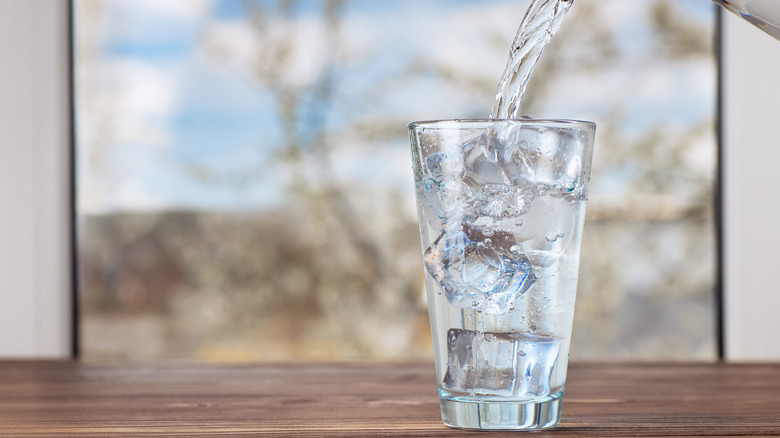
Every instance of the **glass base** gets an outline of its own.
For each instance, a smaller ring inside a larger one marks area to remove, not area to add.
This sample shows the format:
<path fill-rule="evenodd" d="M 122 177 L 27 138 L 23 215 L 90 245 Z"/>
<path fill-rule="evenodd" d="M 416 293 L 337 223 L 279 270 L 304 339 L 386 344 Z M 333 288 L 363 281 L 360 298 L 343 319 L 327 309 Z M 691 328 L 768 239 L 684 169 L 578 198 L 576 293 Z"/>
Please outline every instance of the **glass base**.
<path fill-rule="evenodd" d="M 559 424 L 561 417 L 561 398 L 559 397 L 548 401 L 520 403 L 516 402 L 495 402 L 452 400 L 444 398 L 440 399 L 442 419 L 445 425 L 455 428 L 462 429 L 497 430 L 539 430 L 552 428 Z"/>

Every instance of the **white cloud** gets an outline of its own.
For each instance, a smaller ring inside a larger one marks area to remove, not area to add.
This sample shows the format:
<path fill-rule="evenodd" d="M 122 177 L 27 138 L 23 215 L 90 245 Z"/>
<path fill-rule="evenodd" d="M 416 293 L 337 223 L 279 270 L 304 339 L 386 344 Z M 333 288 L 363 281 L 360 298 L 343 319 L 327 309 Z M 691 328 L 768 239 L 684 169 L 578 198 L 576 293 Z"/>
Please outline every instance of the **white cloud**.
<path fill-rule="evenodd" d="M 98 132 L 103 124 L 110 126 L 112 143 L 142 143 L 165 147 L 171 143 L 170 133 L 162 126 L 161 121 L 170 117 L 177 108 L 177 96 L 180 73 L 179 67 L 164 68 L 133 59 L 114 57 L 101 59 L 88 75 L 79 79 L 87 90 L 80 94 L 80 103 L 83 108 L 80 127 L 84 132 Z M 86 147 L 106 147 L 106 145 L 96 145 L 82 144 Z M 98 106 L 95 99 L 101 100 L 103 105 Z"/>
<path fill-rule="evenodd" d="M 120 31 L 120 37 L 140 39 L 145 40 L 170 30 L 170 26 L 190 25 L 200 22 L 211 8 L 214 0 L 115 0 L 111 1 L 102 1 L 99 6 L 106 9 L 103 16 L 108 19 L 103 30 L 114 36 Z M 169 27 L 160 27 L 148 26 L 149 22 L 160 23 L 167 23 Z"/>
<path fill-rule="evenodd" d="M 607 109 L 621 109 L 630 116 L 663 117 L 667 120 L 681 119 L 685 121 L 698 120 L 714 111 L 715 69 L 709 62 L 702 60 L 670 64 L 657 64 L 630 70 L 609 70 L 598 72 L 575 72 L 559 79 L 555 88 L 550 91 L 548 98 L 540 116 L 569 117 L 585 117 L 597 119 L 605 115 Z M 638 111 L 635 116 L 631 111 Z"/>
<path fill-rule="evenodd" d="M 321 74 L 333 52 L 333 43 L 329 40 L 325 20 L 318 16 L 308 16 L 291 20 L 280 18 L 268 22 L 262 29 L 254 28 L 249 22 L 231 20 L 210 24 L 208 36 L 208 45 L 227 55 L 226 59 L 227 63 L 247 71 L 263 70 L 268 63 L 275 63 L 277 70 L 277 79 L 282 86 L 308 86 Z"/>
<path fill-rule="evenodd" d="M 366 54 L 375 56 L 385 50 L 402 53 L 406 56 L 413 55 L 471 74 L 495 77 L 497 82 L 504 67 L 509 48 L 524 11 L 524 3 L 515 1 L 432 9 L 424 9 L 408 14 L 395 14 L 387 17 L 369 16 L 355 14 L 345 17 L 343 41 L 348 44 L 347 51 L 353 54 Z M 487 34 L 493 34 L 506 43 L 498 47 L 483 37 Z"/>
<path fill-rule="evenodd" d="M 195 20 L 200 20 L 211 7 L 213 0 L 120 0 L 118 3 L 134 8 L 136 8 L 146 14 L 158 14 L 172 19 Z"/>

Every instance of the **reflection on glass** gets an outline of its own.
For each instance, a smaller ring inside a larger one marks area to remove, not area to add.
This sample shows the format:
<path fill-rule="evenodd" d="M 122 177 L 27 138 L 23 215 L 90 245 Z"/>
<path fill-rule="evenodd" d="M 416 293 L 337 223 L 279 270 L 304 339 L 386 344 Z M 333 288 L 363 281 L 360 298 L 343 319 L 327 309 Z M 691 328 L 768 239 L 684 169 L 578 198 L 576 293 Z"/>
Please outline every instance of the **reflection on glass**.
<path fill-rule="evenodd" d="M 228 360 L 335 359 L 430 359 L 431 353 L 406 125 L 411 120 L 488 116 L 509 43 L 528 3 L 515 0 L 401 2 L 352 1 L 75 1 L 80 304 L 83 356 L 89 358 L 194 358 Z M 524 112 L 532 116 L 593 120 L 599 125 L 572 343 L 574 358 L 714 358 L 715 241 L 713 229 L 715 64 L 712 41 L 715 6 L 699 0 L 607 0 L 577 3 L 537 68 L 524 100 Z"/>

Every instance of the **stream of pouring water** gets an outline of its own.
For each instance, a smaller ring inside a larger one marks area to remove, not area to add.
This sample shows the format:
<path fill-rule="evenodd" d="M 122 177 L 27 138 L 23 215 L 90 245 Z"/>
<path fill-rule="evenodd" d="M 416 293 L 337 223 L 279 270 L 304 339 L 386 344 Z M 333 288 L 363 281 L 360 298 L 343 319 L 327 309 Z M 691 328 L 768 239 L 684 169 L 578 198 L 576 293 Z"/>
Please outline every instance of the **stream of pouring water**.
<path fill-rule="evenodd" d="M 575 0 L 533 0 L 522 21 L 511 47 L 508 62 L 497 88 L 495 102 L 490 115 L 494 119 L 515 119 L 521 117 L 520 106 L 527 84 L 534 68 L 552 37 L 558 30 L 565 16 Z M 712 0 L 721 5 L 780 40 L 780 0 Z"/>
<path fill-rule="evenodd" d="M 543 51 L 559 28 L 562 21 L 575 0 L 533 0 L 522 21 L 511 47 L 508 62 L 498 86 L 494 105 L 489 118 L 511 119 L 520 117 L 519 107 L 531 74 Z"/>

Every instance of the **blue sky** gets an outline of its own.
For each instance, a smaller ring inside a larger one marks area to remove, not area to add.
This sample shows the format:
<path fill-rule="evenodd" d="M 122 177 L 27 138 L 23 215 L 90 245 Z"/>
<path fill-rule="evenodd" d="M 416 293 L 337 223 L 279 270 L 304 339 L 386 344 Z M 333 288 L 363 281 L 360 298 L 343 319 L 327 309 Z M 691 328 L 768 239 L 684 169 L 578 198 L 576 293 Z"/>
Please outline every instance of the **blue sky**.
<path fill-rule="evenodd" d="M 246 24 L 243 2 L 236 0 L 104 0 L 96 16 L 77 23 L 77 37 L 98 47 L 90 68 L 77 75 L 84 104 L 77 109 L 79 136 L 79 208 L 85 212 L 182 208 L 239 210 L 274 207 L 283 201 L 290 176 L 273 158 L 283 140 L 277 96 L 251 73 L 262 47 Z M 489 113 L 492 95 L 476 96 L 453 88 L 422 73 L 401 85 L 392 83 L 417 59 L 427 59 L 468 73 L 498 80 L 505 62 L 505 55 L 527 2 L 500 0 L 463 0 L 395 1 L 357 0 L 347 3 L 342 12 L 342 37 L 337 56 L 334 99 L 323 121 L 334 132 L 360 120 L 474 117 Z M 715 77 L 698 63 L 612 73 L 605 76 L 572 75 L 546 107 L 544 116 L 598 119 L 606 107 L 604 102 L 621 98 L 637 79 L 658 82 L 665 94 L 648 87 L 627 104 L 624 130 L 640 132 L 666 120 L 689 123 L 710 115 L 714 101 L 707 84 Z M 343 134 L 334 159 L 337 174 L 344 184 L 358 181 L 371 187 L 395 189 L 412 196 L 407 152 L 402 124 L 399 137 L 366 145 L 352 135 Z M 292 62 L 296 68 L 281 83 L 305 85 L 316 76 L 305 69 L 319 70 L 330 61 L 316 33 L 323 27 L 318 15 L 323 1 L 305 0 L 289 21 L 278 20 L 280 29 L 291 26 L 314 38 L 294 43 L 311 51 Z M 640 18 L 646 0 L 620 0 L 599 25 L 616 26 L 627 51 L 641 51 L 649 42 L 645 18 Z M 680 3 L 695 23 L 711 21 L 714 6 L 700 0 L 687 0 Z M 507 48 L 487 46 L 486 32 L 500 33 Z M 212 43 L 219 44 L 230 56 L 228 62 L 206 49 Z M 603 89 L 601 97 L 576 92 L 580 88 Z M 94 105 L 96 98 L 111 101 L 110 110 Z M 367 98 L 379 84 L 385 87 L 377 97 Z M 276 3 L 257 0 L 260 5 Z"/>

